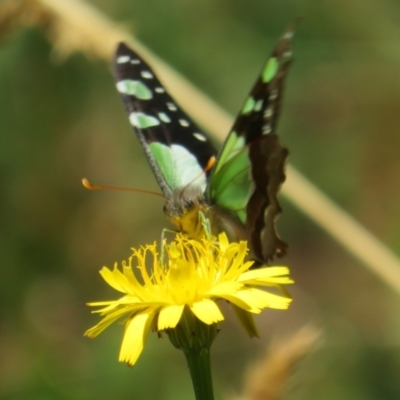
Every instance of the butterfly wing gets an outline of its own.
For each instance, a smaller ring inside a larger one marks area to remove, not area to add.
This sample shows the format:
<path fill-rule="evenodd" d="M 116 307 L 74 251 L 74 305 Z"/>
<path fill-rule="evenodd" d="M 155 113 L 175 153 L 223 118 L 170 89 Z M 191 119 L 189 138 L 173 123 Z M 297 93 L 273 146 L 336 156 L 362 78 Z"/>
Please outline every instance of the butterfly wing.
<path fill-rule="evenodd" d="M 208 138 L 203 134 L 189 117 L 179 108 L 160 82 L 152 70 L 144 60 L 124 43 L 120 43 L 116 52 L 114 64 L 114 71 L 117 89 L 121 96 L 131 124 L 136 133 L 158 183 L 164 195 L 169 198 L 176 192 L 180 192 L 189 188 L 194 189 L 199 193 L 203 193 L 205 189 L 207 180 L 207 166 L 216 153 Z"/>
<path fill-rule="evenodd" d="M 275 221 L 281 210 L 277 197 L 277 192 L 285 179 L 284 168 L 288 153 L 287 149 L 280 145 L 276 132 L 276 127 L 280 111 L 284 82 L 292 59 L 291 40 L 293 36 L 295 23 L 286 30 L 286 31 L 277 43 L 234 124 L 212 172 L 206 192 L 212 202 L 222 209 L 231 211 L 244 225 L 251 249 L 254 258 L 264 263 L 269 261 L 275 256 L 282 256 L 286 251 L 287 245 L 278 237 L 275 226 Z"/>

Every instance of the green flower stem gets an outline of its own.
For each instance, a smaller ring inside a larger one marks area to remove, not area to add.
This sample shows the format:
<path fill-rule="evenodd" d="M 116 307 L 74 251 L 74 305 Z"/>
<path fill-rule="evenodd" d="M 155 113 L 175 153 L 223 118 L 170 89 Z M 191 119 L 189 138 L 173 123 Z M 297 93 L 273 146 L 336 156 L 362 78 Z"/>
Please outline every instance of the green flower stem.
<path fill-rule="evenodd" d="M 214 400 L 213 389 L 211 372 L 210 355 L 210 349 L 204 348 L 198 351 L 186 351 L 184 352 L 188 365 L 190 372 L 194 390 L 196 400 Z"/>
<path fill-rule="evenodd" d="M 186 308 L 178 325 L 173 329 L 168 330 L 168 336 L 173 345 L 184 352 L 188 365 L 194 389 L 196 400 L 214 400 L 212 381 L 210 357 L 210 348 L 218 332 L 216 324 L 207 325 L 202 322 L 193 315 L 189 308 Z"/>

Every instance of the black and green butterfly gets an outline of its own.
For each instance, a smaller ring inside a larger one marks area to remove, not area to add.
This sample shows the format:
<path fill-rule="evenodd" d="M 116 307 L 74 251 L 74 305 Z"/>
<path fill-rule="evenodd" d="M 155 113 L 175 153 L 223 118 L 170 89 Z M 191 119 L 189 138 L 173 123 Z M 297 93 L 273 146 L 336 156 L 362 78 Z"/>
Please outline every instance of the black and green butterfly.
<path fill-rule="evenodd" d="M 294 25 L 289 27 L 277 43 L 238 116 L 221 150 L 218 154 L 207 137 L 177 105 L 142 58 L 123 43 L 119 44 L 116 54 L 114 67 L 117 89 L 121 95 L 132 126 L 136 133 L 159 185 L 167 200 L 164 209 L 165 213 L 178 229 L 198 240 L 204 233 L 204 219 L 208 220 L 213 234 L 225 231 L 232 240 L 248 239 L 252 258 L 265 264 L 275 256 L 285 255 L 287 245 L 276 234 L 275 221 L 281 210 L 276 194 L 285 179 L 284 169 L 288 151 L 281 146 L 275 132 L 280 110 L 284 81 L 292 59 L 291 43 L 294 32 Z"/>

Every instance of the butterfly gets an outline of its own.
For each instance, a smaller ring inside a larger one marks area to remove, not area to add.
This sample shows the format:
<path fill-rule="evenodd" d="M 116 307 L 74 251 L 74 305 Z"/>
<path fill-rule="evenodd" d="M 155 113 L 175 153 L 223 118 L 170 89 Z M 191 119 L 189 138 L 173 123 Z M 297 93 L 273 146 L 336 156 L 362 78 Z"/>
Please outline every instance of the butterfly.
<path fill-rule="evenodd" d="M 282 211 L 277 198 L 277 193 L 285 179 L 284 171 L 288 150 L 280 144 L 276 131 L 285 79 L 292 60 L 292 41 L 295 24 L 291 24 L 276 44 L 259 77 L 244 103 L 219 154 L 208 138 L 173 100 L 148 64 L 135 52 L 122 42 L 118 45 L 114 62 L 114 71 L 117 89 L 121 96 L 131 124 L 137 136 L 160 188 L 166 199 L 164 212 L 177 229 L 195 239 L 200 239 L 205 233 L 204 220 L 208 221 L 213 235 L 225 231 L 232 241 L 248 240 L 251 258 L 262 264 L 267 263 L 276 256 L 284 255 L 288 246 L 276 233 L 275 220 Z"/>

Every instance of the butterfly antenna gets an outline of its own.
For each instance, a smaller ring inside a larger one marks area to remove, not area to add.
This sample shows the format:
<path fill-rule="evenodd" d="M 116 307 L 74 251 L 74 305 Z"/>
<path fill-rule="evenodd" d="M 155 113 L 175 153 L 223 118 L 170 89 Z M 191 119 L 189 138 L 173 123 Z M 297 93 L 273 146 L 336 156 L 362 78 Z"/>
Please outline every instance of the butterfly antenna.
<path fill-rule="evenodd" d="M 94 185 L 89 182 L 86 178 L 82 178 L 82 183 L 85 188 L 89 190 L 101 190 L 122 191 L 127 191 L 145 194 L 149 194 L 154 195 L 161 197 L 165 199 L 166 197 L 160 193 L 152 191 L 142 189 L 123 187 L 108 186 L 100 185 Z"/>

